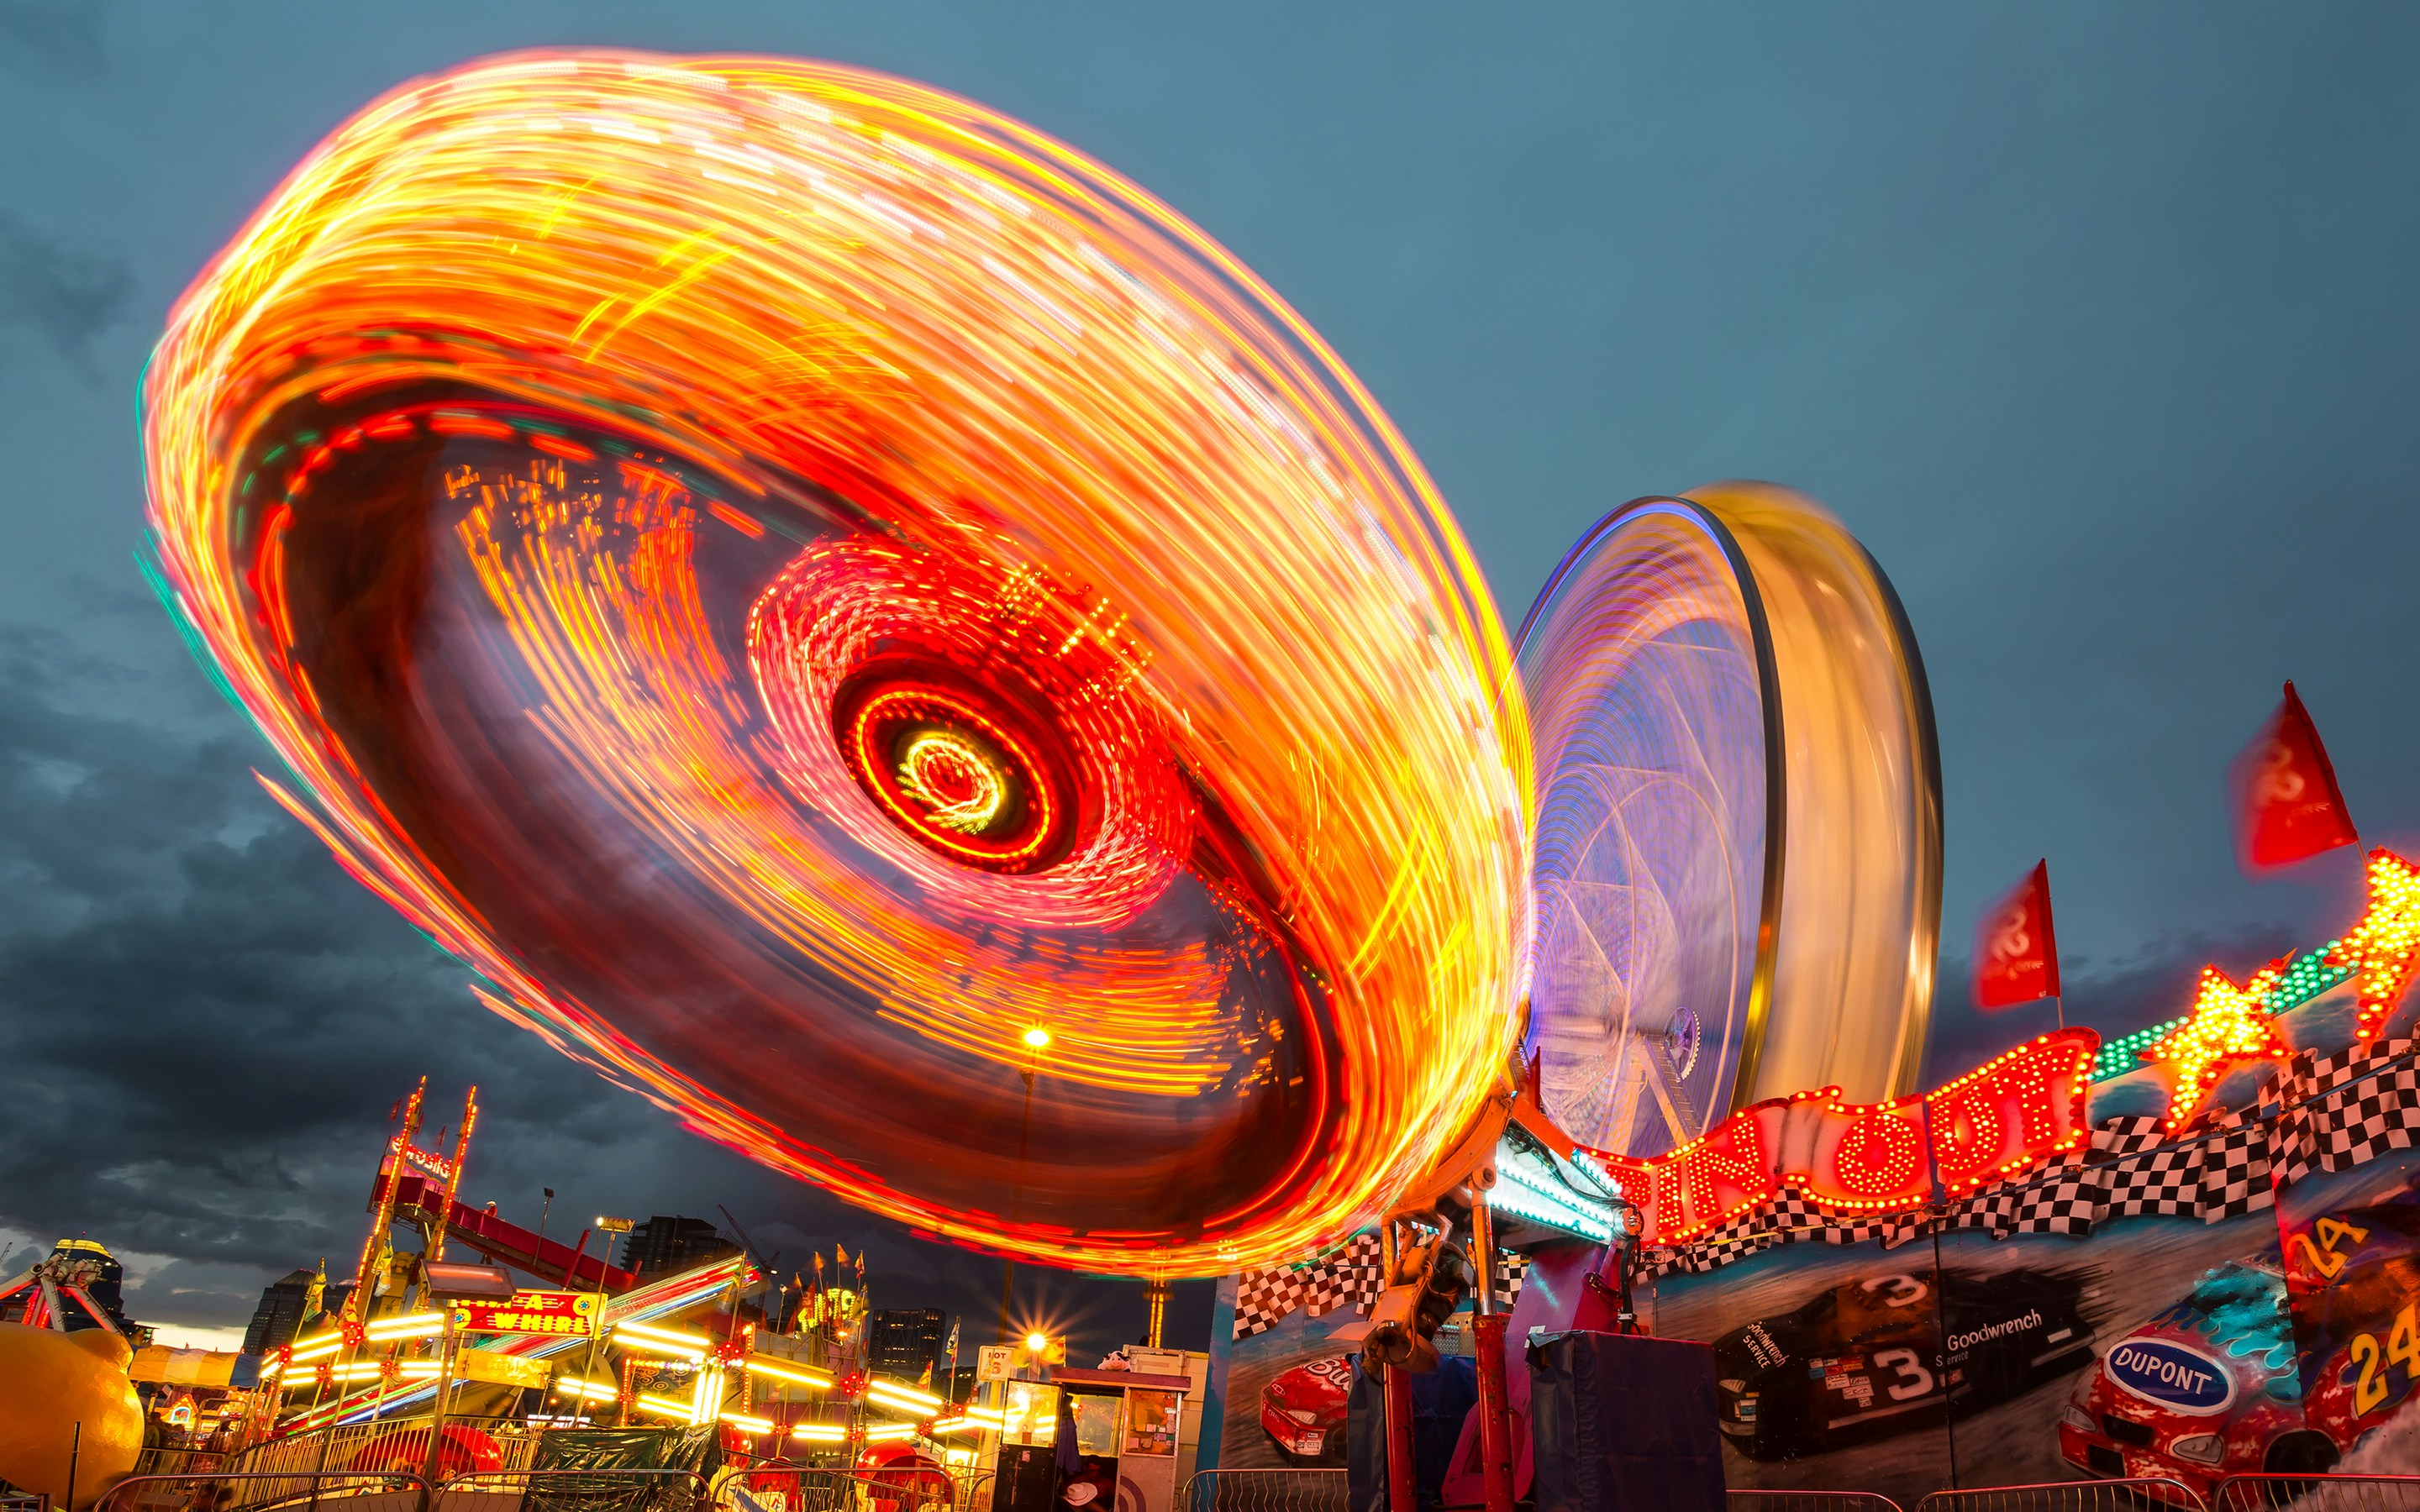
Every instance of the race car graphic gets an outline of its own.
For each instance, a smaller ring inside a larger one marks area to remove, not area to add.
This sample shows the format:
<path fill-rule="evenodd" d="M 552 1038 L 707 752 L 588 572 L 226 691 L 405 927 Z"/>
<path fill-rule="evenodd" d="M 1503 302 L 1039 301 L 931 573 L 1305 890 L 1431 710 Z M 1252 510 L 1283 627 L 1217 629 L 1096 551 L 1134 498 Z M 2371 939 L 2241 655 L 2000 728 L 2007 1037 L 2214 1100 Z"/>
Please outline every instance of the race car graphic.
<path fill-rule="evenodd" d="M 2307 1425 L 2346 1451 L 2420 1396 L 2420 1191 L 2408 1187 L 2381 1200 L 2330 1211 L 2296 1227 L 2285 1237 L 2285 1278 L 2304 1367 L 2302 1379 Z"/>
<path fill-rule="evenodd" d="M 1290 1459 L 1306 1464 L 1342 1464 L 1345 1460 L 1348 1394 L 1352 1380 L 1350 1357 L 1339 1356 L 1301 1365 L 1278 1376 L 1263 1390 L 1261 1424 L 1282 1454 Z"/>
<path fill-rule="evenodd" d="M 1758 1460 L 1789 1458 L 1940 1422 L 1942 1405 L 1959 1413 L 2009 1399 L 2087 1361 L 2093 1335 L 2080 1309 L 2091 1272 L 2019 1269 L 1991 1273 L 1945 1272 L 1938 1301 L 1931 1270 L 1849 1280 L 1817 1294 L 1792 1311 L 1751 1322 L 1715 1340 L 1721 1429 L 1735 1448 Z"/>
<path fill-rule="evenodd" d="M 2189 1295 L 2112 1343 L 2096 1368 L 2080 1377 L 2057 1429 L 2062 1458 L 2097 1478 L 2164 1477 L 2180 1482 L 2207 1501 L 2229 1473 L 2321 1472 L 2336 1462 L 2342 1443 L 2306 1415 L 2282 1277 L 2273 1253 L 2265 1261 L 2229 1262 L 2206 1273 Z"/>

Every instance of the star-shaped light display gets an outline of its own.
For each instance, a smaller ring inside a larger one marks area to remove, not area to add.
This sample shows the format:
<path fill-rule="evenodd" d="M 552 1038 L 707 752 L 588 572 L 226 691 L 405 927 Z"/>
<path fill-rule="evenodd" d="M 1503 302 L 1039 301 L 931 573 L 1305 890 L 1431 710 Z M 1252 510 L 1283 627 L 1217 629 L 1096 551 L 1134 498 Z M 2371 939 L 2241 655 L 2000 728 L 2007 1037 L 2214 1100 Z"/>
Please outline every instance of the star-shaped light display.
<path fill-rule="evenodd" d="M 2247 1057 L 2272 1057 L 2286 1055 L 2287 1049 L 2272 1026 L 2267 999 L 2284 976 L 2286 963 L 2283 958 L 2269 963 L 2241 986 L 2213 965 L 2204 965 L 2191 1014 L 2172 1032 L 2159 1041 L 2149 1053 L 2154 1059 L 2173 1069 L 2168 1122 L 2171 1133 L 2182 1125 L 2229 1064 Z"/>
<path fill-rule="evenodd" d="M 2362 918 L 2342 935 L 2328 964 L 2351 968 L 2358 995 L 2357 1040 L 2368 1043 L 2420 973 L 2420 867 L 2382 847 L 2370 852 L 2366 864 L 2367 907 Z"/>

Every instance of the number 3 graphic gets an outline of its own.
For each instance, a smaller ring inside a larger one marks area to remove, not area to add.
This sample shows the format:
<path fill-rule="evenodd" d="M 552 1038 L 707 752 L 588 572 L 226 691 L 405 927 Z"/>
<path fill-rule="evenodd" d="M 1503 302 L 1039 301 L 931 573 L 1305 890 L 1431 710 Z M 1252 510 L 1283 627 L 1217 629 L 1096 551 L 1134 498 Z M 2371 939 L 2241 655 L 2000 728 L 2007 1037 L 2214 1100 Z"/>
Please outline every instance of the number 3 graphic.
<path fill-rule="evenodd" d="M 1873 1358 L 1877 1366 L 1887 1366 L 1897 1371 L 1900 1378 L 1899 1381 L 1886 1387 L 1887 1394 L 1894 1401 L 1904 1401 L 1929 1395 L 1935 1387 L 1935 1378 L 1920 1362 L 1918 1354 L 1914 1350 L 1892 1350 L 1876 1352 Z"/>

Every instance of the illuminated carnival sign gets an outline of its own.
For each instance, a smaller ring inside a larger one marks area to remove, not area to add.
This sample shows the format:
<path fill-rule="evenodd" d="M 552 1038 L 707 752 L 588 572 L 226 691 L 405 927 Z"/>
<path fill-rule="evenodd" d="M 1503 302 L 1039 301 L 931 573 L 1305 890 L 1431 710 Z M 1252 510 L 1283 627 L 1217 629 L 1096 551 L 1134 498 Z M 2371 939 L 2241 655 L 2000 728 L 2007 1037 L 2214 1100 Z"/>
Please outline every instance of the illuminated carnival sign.
<path fill-rule="evenodd" d="M 1790 1189 L 1822 1207 L 1856 1211 L 1907 1211 L 1929 1199 L 1934 1173 L 1953 1198 L 2071 1150 L 2086 1136 L 2084 1085 L 2100 1041 L 2089 1028 L 2071 1027 L 2044 1035 L 1927 1094 L 1874 1104 L 1844 1103 L 1834 1088 L 1758 1103 L 1735 1115 L 1701 1137 L 1661 1156 L 1638 1161 L 1595 1150 L 1641 1211 L 1645 1244 L 1670 1244 L 1697 1237 Z"/>
<path fill-rule="evenodd" d="M 597 1332 L 600 1300 L 597 1294 L 556 1290 L 519 1290 L 506 1300 L 463 1304 L 454 1308 L 455 1327 L 462 1332 L 538 1335 L 572 1337 L 592 1337 Z"/>
<path fill-rule="evenodd" d="M 2365 866 L 2368 901 L 2364 914 L 2331 950 L 2328 964 L 2352 970 L 2358 982 L 2358 1040 L 2366 1043 L 2374 1041 L 2388 1013 L 2420 976 L 2420 866 L 2381 847 L 2371 852 Z"/>

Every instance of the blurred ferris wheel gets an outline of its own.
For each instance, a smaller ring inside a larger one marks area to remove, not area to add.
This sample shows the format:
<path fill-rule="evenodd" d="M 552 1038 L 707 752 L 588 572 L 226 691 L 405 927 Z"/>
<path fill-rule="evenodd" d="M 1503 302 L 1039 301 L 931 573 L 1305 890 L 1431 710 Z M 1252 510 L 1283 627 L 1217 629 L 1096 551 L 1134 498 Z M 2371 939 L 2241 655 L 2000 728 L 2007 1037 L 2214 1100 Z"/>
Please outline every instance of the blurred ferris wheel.
<path fill-rule="evenodd" d="M 1517 638 L 1537 755 L 1536 924 L 1528 1048 L 1539 1058 L 1545 1108 L 1583 1144 L 1640 1157 L 1693 1140 L 1737 1108 L 1764 1098 L 1832 1085 L 1862 1103 L 1910 1091 L 1921 1062 L 1937 936 L 1941 863 L 1939 770 L 1930 700 L 1914 638 L 1890 583 L 1854 537 L 1813 501 L 1767 484 L 1730 483 L 1621 505 L 1590 531 L 1551 576 Z"/>

